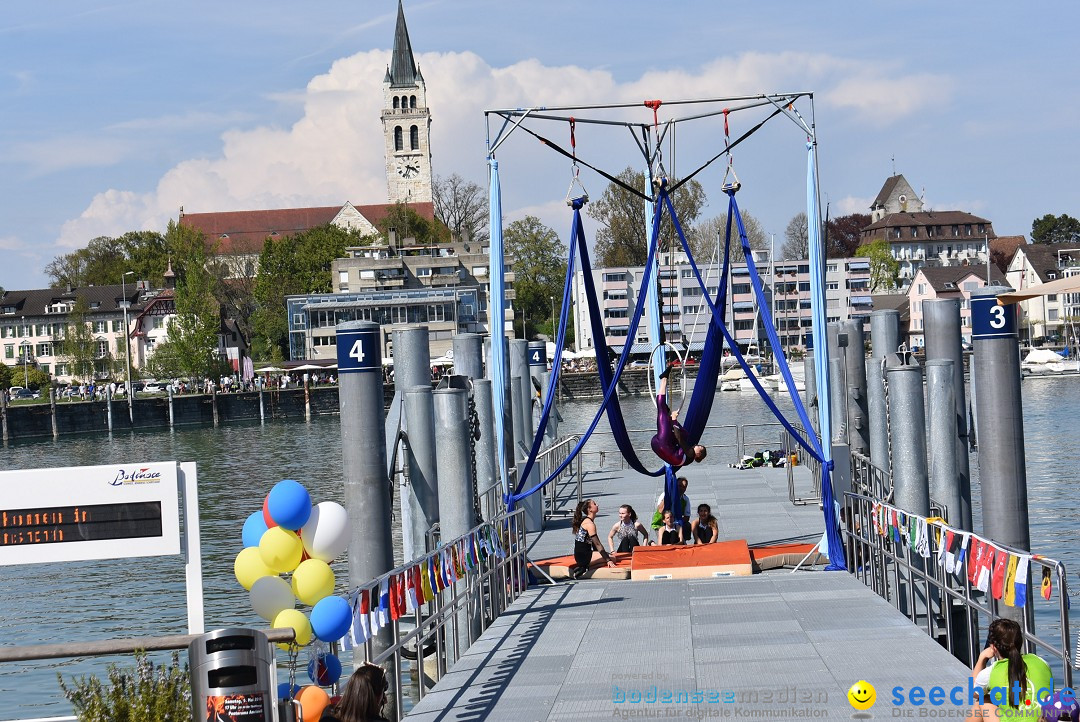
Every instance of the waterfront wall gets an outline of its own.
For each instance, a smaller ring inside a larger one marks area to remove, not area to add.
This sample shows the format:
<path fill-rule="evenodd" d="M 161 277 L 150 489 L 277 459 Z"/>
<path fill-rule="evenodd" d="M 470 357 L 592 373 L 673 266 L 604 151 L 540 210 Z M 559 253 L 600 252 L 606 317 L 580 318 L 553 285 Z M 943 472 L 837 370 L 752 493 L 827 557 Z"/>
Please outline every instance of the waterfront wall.
<path fill-rule="evenodd" d="M 260 392 L 213 394 L 187 394 L 173 396 L 173 427 L 215 424 L 215 404 L 217 408 L 217 424 L 260 420 Z M 120 399 L 111 401 L 111 431 L 169 429 L 169 398 L 162 396 L 147 396 L 134 399 L 130 420 L 127 401 Z M 56 432 L 58 436 L 110 431 L 110 401 L 61 401 L 56 404 Z M 7 440 L 49 437 L 53 436 L 53 417 L 49 404 L 19 404 L 2 409 Z M 261 391 L 264 420 L 294 420 L 307 418 L 304 388 Z M 562 373 L 560 379 L 559 400 L 569 401 L 602 397 L 602 389 L 597 373 Z M 311 417 L 339 413 L 337 386 L 323 386 L 309 390 Z M 626 369 L 620 378 L 618 393 L 622 396 L 648 395 L 647 369 Z M 384 404 L 387 409 L 394 396 L 394 384 L 384 386 Z M 682 377 L 677 371 L 673 375 L 676 388 Z M 688 378 L 696 374 L 696 368 L 687 368 Z"/>

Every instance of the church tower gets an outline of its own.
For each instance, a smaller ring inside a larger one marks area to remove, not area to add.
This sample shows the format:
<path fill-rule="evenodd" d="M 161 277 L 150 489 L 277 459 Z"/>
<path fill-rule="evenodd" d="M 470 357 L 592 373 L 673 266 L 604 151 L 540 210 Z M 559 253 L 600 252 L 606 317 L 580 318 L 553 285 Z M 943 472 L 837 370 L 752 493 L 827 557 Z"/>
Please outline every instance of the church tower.
<path fill-rule="evenodd" d="M 432 201 L 432 180 L 430 140 L 431 115 L 426 103 L 426 85 L 414 58 L 404 16 L 402 4 L 399 0 L 392 58 L 384 79 L 384 108 L 381 114 L 386 148 L 385 158 L 388 187 L 388 199 L 390 203 L 415 203 Z"/>

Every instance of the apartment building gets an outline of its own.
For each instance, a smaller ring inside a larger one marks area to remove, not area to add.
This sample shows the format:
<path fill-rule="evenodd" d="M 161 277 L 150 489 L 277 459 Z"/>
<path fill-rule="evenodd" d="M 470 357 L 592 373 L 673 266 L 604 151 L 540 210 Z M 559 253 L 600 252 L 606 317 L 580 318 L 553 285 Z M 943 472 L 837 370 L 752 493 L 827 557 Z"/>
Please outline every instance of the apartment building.
<path fill-rule="evenodd" d="M 1039 296 L 1019 302 L 1019 331 L 1022 340 L 1041 346 L 1049 340 L 1066 339 L 1065 343 L 1074 343 L 1073 338 L 1076 334 L 1070 328 L 1080 316 L 1080 294 L 1053 294 L 1045 296 Z M 1064 245 L 1024 244 L 1017 248 L 1010 261 L 1005 273 L 1008 285 L 1017 290 L 1022 290 L 1068 276 L 1080 274 L 1080 248 L 1069 248 Z"/>
<path fill-rule="evenodd" d="M 975 266 L 924 267 L 917 271 L 907 291 L 909 306 L 909 323 L 907 334 L 911 348 L 921 348 L 925 346 L 925 326 L 922 305 L 924 301 L 939 298 L 957 298 L 961 300 L 961 335 L 965 343 L 971 343 L 971 316 L 970 299 L 972 291 L 988 285 L 987 278 L 989 273 L 990 284 L 1005 285 L 1005 277 L 996 266 Z"/>
<path fill-rule="evenodd" d="M 763 284 L 763 297 L 773 317 L 780 343 L 787 349 L 804 349 L 812 324 L 810 304 L 810 265 L 808 260 L 768 262 L 768 251 L 755 251 L 755 264 Z M 659 273 L 661 323 L 669 339 L 688 342 L 691 351 L 701 351 L 710 320 L 710 310 L 691 268 L 684 255 L 679 254 L 662 263 Z M 607 345 L 618 351 L 628 342 L 634 344 L 633 353 L 646 352 L 650 349 L 648 331 L 652 310 L 647 306 L 634 339 L 629 338 L 629 321 L 634 311 L 644 272 L 644 267 L 594 268 L 592 272 Z M 868 317 L 871 310 L 869 262 L 864 258 L 827 259 L 825 279 L 827 320 L 839 322 Z M 753 290 L 749 264 L 733 264 L 728 282 L 729 302 L 724 310 L 725 321 L 739 347 L 763 346 L 766 338 L 759 311 L 760 302 Z M 582 272 L 578 270 L 574 280 L 575 341 L 579 350 L 594 347 Z M 715 299 L 719 274 L 715 269 L 701 269 L 708 291 Z"/>

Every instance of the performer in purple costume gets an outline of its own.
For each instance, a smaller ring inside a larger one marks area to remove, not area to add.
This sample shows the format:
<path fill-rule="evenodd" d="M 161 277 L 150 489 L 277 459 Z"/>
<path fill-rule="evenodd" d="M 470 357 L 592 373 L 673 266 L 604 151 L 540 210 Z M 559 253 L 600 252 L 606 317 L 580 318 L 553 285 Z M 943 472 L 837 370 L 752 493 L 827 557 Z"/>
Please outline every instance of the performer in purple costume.
<path fill-rule="evenodd" d="M 666 402 L 666 394 L 668 377 L 672 369 L 670 364 L 660 376 L 657 399 L 657 434 L 651 438 L 651 448 L 664 462 L 676 467 L 680 467 L 703 460 L 708 453 L 703 445 L 692 445 L 686 437 L 683 427 L 678 422 L 678 410 L 672 412 Z"/>

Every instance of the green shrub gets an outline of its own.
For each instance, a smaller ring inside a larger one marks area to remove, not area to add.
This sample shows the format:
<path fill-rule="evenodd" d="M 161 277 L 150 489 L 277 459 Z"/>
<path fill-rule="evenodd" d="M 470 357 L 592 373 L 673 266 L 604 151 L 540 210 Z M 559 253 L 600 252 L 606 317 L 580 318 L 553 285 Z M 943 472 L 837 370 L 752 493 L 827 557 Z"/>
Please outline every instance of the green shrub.
<path fill-rule="evenodd" d="M 108 666 L 107 685 L 95 676 L 72 678 L 70 687 L 65 683 L 61 674 L 57 674 L 60 687 L 81 722 L 183 722 L 191 718 L 189 675 L 186 666 L 180 667 L 178 651 L 173 653 L 170 665 L 156 666 L 148 659 L 145 650 L 135 652 L 136 668 L 122 668 L 114 664 Z"/>

